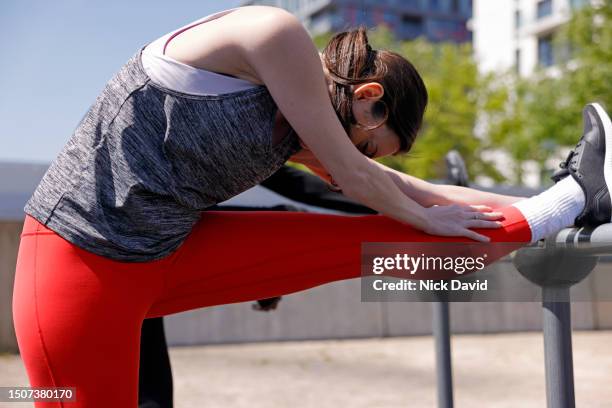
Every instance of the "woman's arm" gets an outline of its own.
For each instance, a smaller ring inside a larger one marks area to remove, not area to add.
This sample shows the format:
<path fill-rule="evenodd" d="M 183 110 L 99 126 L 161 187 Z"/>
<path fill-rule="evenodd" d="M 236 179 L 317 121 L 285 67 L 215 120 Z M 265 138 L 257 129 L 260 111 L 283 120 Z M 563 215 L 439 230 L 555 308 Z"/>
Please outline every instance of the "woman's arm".
<path fill-rule="evenodd" d="M 505 207 L 526 197 L 504 195 L 481 191 L 466 187 L 447 185 L 434 184 L 407 174 L 403 173 L 372 160 L 375 163 L 387 173 L 402 192 L 423 206 L 428 207 L 435 205 L 464 204 L 481 204 L 494 208 Z"/>
<path fill-rule="evenodd" d="M 427 223 L 422 206 L 402 193 L 381 168 L 372 165 L 355 147 L 347 136 L 332 107 L 318 53 L 308 34 L 297 18 L 281 9 L 269 9 L 242 30 L 249 30 L 241 41 L 245 58 L 264 82 L 288 122 L 342 189 L 346 195 L 398 220 L 421 227 Z"/>
<path fill-rule="evenodd" d="M 523 199 L 526 197 L 504 195 L 486 192 L 470 188 L 458 186 L 434 184 L 388 167 L 374 160 L 370 160 L 388 174 L 400 191 L 414 200 L 423 207 L 430 207 L 436 205 L 448 205 L 452 204 L 475 205 L 481 204 L 494 208 L 498 208 L 510 205 L 515 202 Z M 328 183 L 333 184 L 331 177 L 319 162 L 315 158 L 308 161 L 301 160 L 297 162 L 305 165 L 318 176 Z"/>

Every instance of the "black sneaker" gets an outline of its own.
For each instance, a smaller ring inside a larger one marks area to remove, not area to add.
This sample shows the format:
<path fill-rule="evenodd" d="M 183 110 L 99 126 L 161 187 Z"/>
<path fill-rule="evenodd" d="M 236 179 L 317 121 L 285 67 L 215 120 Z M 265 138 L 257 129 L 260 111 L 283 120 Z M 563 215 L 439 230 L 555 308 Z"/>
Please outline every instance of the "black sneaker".
<path fill-rule="evenodd" d="M 585 106 L 583 113 L 584 130 L 581 138 L 573 150 L 571 150 L 565 162 L 561 163 L 561 170 L 557 171 L 551 178 L 556 182 L 568 175 L 572 176 L 577 182 L 585 193 L 585 206 L 582 212 L 575 220 L 575 225 L 579 227 L 588 226 L 594 226 L 611 222 L 612 218 L 612 205 L 610 191 L 612 187 L 612 123 L 608 115 L 598 103 L 592 103 Z"/>

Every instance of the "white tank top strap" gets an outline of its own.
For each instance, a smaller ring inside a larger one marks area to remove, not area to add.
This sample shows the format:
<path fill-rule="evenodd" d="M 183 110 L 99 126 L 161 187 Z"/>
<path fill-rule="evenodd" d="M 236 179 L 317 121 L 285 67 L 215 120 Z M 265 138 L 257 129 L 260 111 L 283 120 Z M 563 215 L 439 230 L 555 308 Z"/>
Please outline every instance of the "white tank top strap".
<path fill-rule="evenodd" d="M 151 81 L 170 89 L 184 93 L 199 95 L 214 95 L 231 93 L 259 86 L 260 85 L 238 78 L 193 67 L 178 61 L 164 54 L 166 45 L 173 37 L 190 28 L 202 23 L 216 19 L 236 9 L 232 8 L 208 15 L 200 19 L 188 24 L 161 37 L 148 44 L 142 52 L 142 64 L 146 74 L 150 77 Z"/>

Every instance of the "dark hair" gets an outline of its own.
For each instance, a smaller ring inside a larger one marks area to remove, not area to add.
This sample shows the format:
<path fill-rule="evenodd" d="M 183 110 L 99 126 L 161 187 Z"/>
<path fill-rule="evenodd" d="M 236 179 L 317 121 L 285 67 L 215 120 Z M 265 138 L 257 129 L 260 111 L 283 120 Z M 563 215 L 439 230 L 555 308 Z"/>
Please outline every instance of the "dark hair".
<path fill-rule="evenodd" d="M 398 152 L 406 152 L 410 150 L 423 121 L 423 117 L 428 101 L 428 93 L 421 77 L 415 68 L 407 59 L 395 52 L 384 50 L 373 50 L 368 42 L 366 28 L 362 26 L 353 30 L 342 32 L 334 35 L 322 52 L 324 64 L 333 83 L 331 95 L 332 104 L 343 126 L 348 134 L 351 124 L 357 124 L 352 111 L 352 95 L 350 86 L 372 81 L 380 83 L 386 92 L 373 108 L 373 115 L 380 118 L 387 115 L 387 125 L 398 134 L 400 141 L 400 148 Z"/>

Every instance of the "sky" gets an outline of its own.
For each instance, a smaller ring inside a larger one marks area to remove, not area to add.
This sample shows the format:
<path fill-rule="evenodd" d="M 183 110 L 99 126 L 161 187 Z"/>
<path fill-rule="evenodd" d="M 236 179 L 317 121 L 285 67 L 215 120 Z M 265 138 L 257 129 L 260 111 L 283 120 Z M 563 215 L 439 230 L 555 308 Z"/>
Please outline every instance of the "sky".
<path fill-rule="evenodd" d="M 103 0 L 2 0 L 0 7 L 0 35 L 2 39 L 2 51 L 0 58 L 0 161 L 48 163 L 54 159 L 71 135 L 75 127 L 111 77 L 141 46 L 171 31 L 208 14 L 239 5 L 239 0 L 222 1 L 204 0 Z"/>

